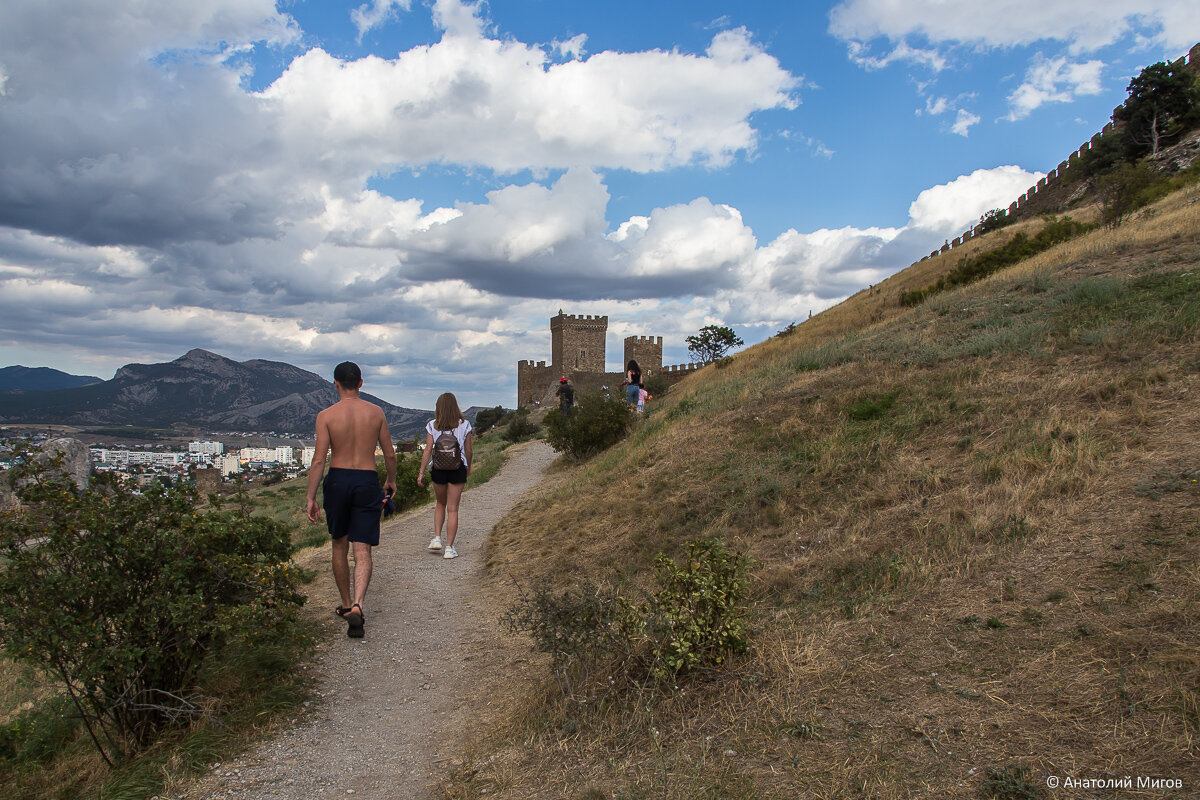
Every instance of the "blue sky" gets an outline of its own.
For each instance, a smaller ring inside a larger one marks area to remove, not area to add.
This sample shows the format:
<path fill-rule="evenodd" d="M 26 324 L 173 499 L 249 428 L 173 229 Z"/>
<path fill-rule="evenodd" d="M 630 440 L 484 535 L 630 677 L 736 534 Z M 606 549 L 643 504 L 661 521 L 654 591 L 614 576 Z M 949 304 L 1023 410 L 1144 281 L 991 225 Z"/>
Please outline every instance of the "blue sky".
<path fill-rule="evenodd" d="M 549 318 L 558 312 L 609 315 L 608 362 L 616 370 L 626 334 L 662 335 L 667 363 L 686 362 L 685 337 L 707 324 L 728 324 L 751 344 L 905 267 L 994 208 L 1006 205 L 1102 127 L 1143 65 L 1180 56 L 1200 39 L 1200 12 L 1191 0 L 1034 1 L 848 0 L 833 3 L 516 0 L 475 5 L 461 0 L 347 2 L 219 0 L 148 4 L 134 0 L 11 0 L 0 7 L 0 365 L 45 366 L 108 378 L 123 363 L 168 361 L 197 346 L 234 358 L 285 361 L 325 374 L 347 357 L 363 365 L 368 390 L 400 405 L 429 408 L 440 391 L 454 391 L 464 405 L 513 405 L 517 359 L 549 360 Z"/>

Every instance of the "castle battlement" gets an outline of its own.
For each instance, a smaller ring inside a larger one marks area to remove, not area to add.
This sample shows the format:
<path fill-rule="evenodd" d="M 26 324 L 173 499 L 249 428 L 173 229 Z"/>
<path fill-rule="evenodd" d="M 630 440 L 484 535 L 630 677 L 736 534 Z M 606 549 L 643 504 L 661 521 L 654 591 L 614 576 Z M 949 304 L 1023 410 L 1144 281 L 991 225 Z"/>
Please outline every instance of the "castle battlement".
<path fill-rule="evenodd" d="M 609 318 L 605 315 L 567 315 L 560 309 L 557 315 L 550 318 L 551 338 L 551 361 L 518 360 L 517 405 L 526 407 L 555 402 L 554 390 L 560 378 L 566 375 L 579 392 L 609 392 L 623 380 L 623 372 L 609 373 L 605 371 L 606 336 Z M 661 373 L 673 384 L 697 369 L 700 365 L 679 365 L 665 370 L 662 366 L 662 352 L 663 336 L 635 335 L 624 338 L 624 361 L 637 360 L 645 378 Z"/>
<path fill-rule="evenodd" d="M 575 324 L 581 323 L 598 324 L 602 324 L 607 328 L 608 317 L 599 315 L 565 315 L 560 311 L 559 315 L 551 318 L 552 327 L 556 324 L 570 323 Z"/>
<path fill-rule="evenodd" d="M 1095 147 L 1103 136 L 1115 130 L 1117 125 L 1111 121 L 1055 168 L 1002 211 L 1001 219 L 1014 218 L 1045 195 L 1051 193 L 1048 202 L 1052 204 L 1056 201 L 1054 191 L 1060 184 L 1070 180 L 1082 157 Z M 1200 43 L 1196 43 L 1184 56 L 1170 63 L 1177 69 L 1185 69 L 1200 76 Z M 982 223 L 919 260 L 925 260 L 946 252 L 968 241 L 981 233 Z M 1114 121 L 1125 103 L 1113 110 Z M 1035 213 L 1045 212 L 1044 208 L 1035 209 Z"/>

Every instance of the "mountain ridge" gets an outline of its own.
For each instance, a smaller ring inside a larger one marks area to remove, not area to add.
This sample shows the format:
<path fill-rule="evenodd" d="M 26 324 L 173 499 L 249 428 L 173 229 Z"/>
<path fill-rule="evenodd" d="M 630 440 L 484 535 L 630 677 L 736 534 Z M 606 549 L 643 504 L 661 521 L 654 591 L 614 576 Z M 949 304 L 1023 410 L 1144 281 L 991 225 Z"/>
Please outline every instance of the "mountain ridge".
<path fill-rule="evenodd" d="M 0 368 L 0 392 L 44 391 L 78 387 L 103 381 L 103 379 L 95 376 L 86 376 L 76 375 L 45 367 L 28 367 L 21 365 L 14 365 Z"/>
<path fill-rule="evenodd" d="M 263 431 L 306 435 L 312 432 L 316 413 L 338 400 L 332 383 L 318 375 L 285 362 L 256 359 L 240 362 L 197 347 L 172 361 L 152 364 L 128 363 L 117 370 L 112 379 L 75 387 L 0 396 L 0 423 L 48 422 L 77 425 L 132 425 L 169 428 L 182 426 L 242 432 Z M 364 392 L 362 397 L 382 407 L 394 438 L 408 438 L 420 430 L 432 412 L 396 406 Z"/>

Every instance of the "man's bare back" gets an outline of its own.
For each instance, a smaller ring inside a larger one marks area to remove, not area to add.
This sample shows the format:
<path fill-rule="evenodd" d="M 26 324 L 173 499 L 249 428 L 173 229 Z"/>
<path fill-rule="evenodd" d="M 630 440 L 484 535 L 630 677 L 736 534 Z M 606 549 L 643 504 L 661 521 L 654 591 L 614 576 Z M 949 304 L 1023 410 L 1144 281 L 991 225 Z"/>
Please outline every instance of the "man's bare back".
<path fill-rule="evenodd" d="M 333 451 L 328 465 L 335 468 L 358 469 L 374 469 L 376 447 L 383 440 L 388 440 L 385 417 L 380 407 L 356 397 L 343 399 L 319 413 L 317 419 L 318 439 L 323 427 Z"/>
<path fill-rule="evenodd" d="M 387 478 L 383 488 L 388 496 L 396 492 L 395 478 L 396 456 L 382 409 L 358 396 L 358 388 L 348 389 L 336 383 L 340 400 L 317 414 L 315 455 L 309 469 L 307 511 L 310 521 L 315 522 L 319 519 L 320 511 L 316 501 L 316 491 L 324 471 L 327 454 L 332 449 L 328 465 L 333 468 L 364 470 L 374 470 L 376 445 L 382 450 L 387 466 Z"/>

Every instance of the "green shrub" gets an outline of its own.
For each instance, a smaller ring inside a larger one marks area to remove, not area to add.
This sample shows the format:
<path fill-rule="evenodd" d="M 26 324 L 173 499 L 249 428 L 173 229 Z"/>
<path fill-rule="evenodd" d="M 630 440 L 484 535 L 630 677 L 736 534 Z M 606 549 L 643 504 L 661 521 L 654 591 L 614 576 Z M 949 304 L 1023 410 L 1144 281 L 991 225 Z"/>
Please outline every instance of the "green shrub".
<path fill-rule="evenodd" d="M 650 396 L 656 398 L 660 398 L 664 396 L 670 388 L 665 376 L 659 374 L 655 374 L 643 380 L 643 387 Z"/>
<path fill-rule="evenodd" d="M 397 513 L 429 502 L 431 497 L 428 485 L 422 487 L 417 485 L 416 481 L 420 467 L 421 455 L 417 452 L 411 453 L 397 453 L 396 488 L 393 500 Z M 386 478 L 386 467 L 381 463 L 376 465 L 381 486 Z"/>
<path fill-rule="evenodd" d="M 546 416 L 547 440 L 555 450 L 565 454 L 574 461 L 585 460 L 607 449 L 625 437 L 634 422 L 634 411 L 623 398 L 605 397 L 594 393 L 576 394 L 577 403 L 569 417 L 553 412 Z"/>
<path fill-rule="evenodd" d="M 569 697 L 577 697 L 576 689 L 586 683 L 594 667 L 606 660 L 612 652 L 620 647 L 622 622 L 629 614 L 629 606 L 616 590 L 587 582 L 558 593 L 544 585 L 520 591 L 518 602 L 501 617 L 502 623 L 515 633 L 528 633 L 532 638 L 536 649 L 552 656 L 552 669 L 561 689 Z"/>
<path fill-rule="evenodd" d="M 50 699 L 39 705 L 22 712 L 6 725 L 0 727 L 0 760 L 28 762 L 39 762 L 48 760 L 76 736 L 80 722 L 79 717 L 72 713 L 71 702 L 67 696 L 58 696 Z"/>
<path fill-rule="evenodd" d="M 1008 216 L 1005 209 L 998 208 L 987 211 L 980 218 L 979 235 L 1005 227 L 1013 222 L 1015 218 Z"/>
<path fill-rule="evenodd" d="M 1065 217 L 1060 218 L 1047 217 L 1045 226 L 1031 238 L 1023 232 L 1015 234 L 1007 243 L 992 250 L 970 257 L 964 256 L 952 270 L 927 287 L 902 293 L 901 304 L 907 306 L 916 306 L 929 297 L 944 290 L 974 282 L 1091 230 L 1094 226 Z"/>
<path fill-rule="evenodd" d="M 529 409 L 522 407 L 515 411 L 510 418 L 503 436 L 506 441 L 514 443 L 534 437 L 540 430 L 539 426 L 529 419 L 530 415 Z"/>
<path fill-rule="evenodd" d="M 1097 187 L 1101 205 L 1101 220 L 1106 227 L 1117 228 L 1128 214 L 1146 202 L 1140 198 L 1157 182 L 1165 183 L 1165 180 L 1157 181 L 1153 172 L 1143 164 L 1131 164 L 1126 163 L 1118 166 L 1098 178 Z"/>
<path fill-rule="evenodd" d="M 721 666 L 729 656 L 745 651 L 749 638 L 745 605 L 747 559 L 743 554 L 729 551 L 719 539 L 700 539 L 689 542 L 682 565 L 662 553 L 656 559 L 654 572 L 660 588 L 647 599 L 635 605 L 616 588 L 598 587 L 590 583 L 558 593 L 544 587 L 521 593 L 518 602 L 501 618 L 511 631 L 530 634 L 537 649 L 552 656 L 554 674 L 564 692 L 573 698 L 599 687 L 606 690 L 618 685 L 611 679 L 622 672 L 626 678 L 669 686 L 681 675 L 705 667 Z M 609 681 L 588 685 L 589 677 L 603 666 L 609 666 Z"/>
<path fill-rule="evenodd" d="M 487 432 L 503 419 L 506 413 L 501 406 L 497 406 L 491 409 L 485 409 L 477 413 L 474 426 L 475 433 L 482 435 Z"/>
<path fill-rule="evenodd" d="M 728 551 L 720 539 L 698 539 L 688 543 L 683 563 L 679 564 L 662 553 L 655 560 L 655 575 L 662 588 L 640 609 L 641 629 L 648 651 L 646 655 L 650 676 L 661 683 L 670 682 L 675 676 L 705 665 L 721 665 L 728 656 L 742 652 L 747 648 L 749 634 L 743 602 L 747 591 L 746 557 L 740 553 Z"/>
<path fill-rule="evenodd" d="M 865 398 L 850 405 L 847 409 L 847 416 L 856 421 L 864 421 L 881 418 L 894 404 L 899 392 L 891 391 L 875 399 Z"/>
<path fill-rule="evenodd" d="M 15 473 L 23 509 L 0 517 L 0 551 L 7 565 L 0 572 L 0 638 L 9 657 L 47 671 L 63 684 L 94 743 L 107 761 L 150 744 L 162 728 L 191 720 L 205 709 L 197 679 L 208 660 L 221 659 L 224 649 L 260 635 L 292 629 L 302 597 L 296 590 L 301 575 L 288 561 L 289 535 L 282 524 L 243 509 L 200 512 L 186 488 L 152 489 L 139 496 L 106 476 L 96 476 L 90 488 L 82 492 L 29 459 Z"/>

